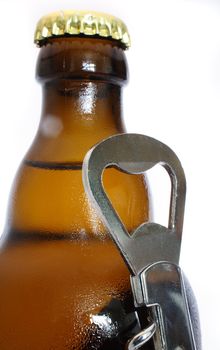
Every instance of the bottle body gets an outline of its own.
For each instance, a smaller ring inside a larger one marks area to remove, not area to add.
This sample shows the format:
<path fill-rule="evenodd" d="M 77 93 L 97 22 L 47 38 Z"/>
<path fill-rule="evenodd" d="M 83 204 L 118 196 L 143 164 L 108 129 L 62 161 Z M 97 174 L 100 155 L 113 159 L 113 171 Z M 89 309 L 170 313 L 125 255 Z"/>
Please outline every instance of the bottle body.
<path fill-rule="evenodd" d="M 126 79 L 123 52 L 114 42 L 78 38 L 73 40 L 62 39 L 49 43 L 41 52 L 37 69 L 37 77 L 43 84 L 44 97 L 41 121 L 37 135 L 18 172 L 11 194 L 7 221 L 0 254 L 0 298 L 1 302 L 0 333 L 1 350 L 40 349 L 123 349 L 128 338 L 140 328 L 136 317 L 130 287 L 129 272 L 118 251 L 85 194 L 82 182 L 82 161 L 88 149 L 105 137 L 125 131 L 121 115 L 121 85 Z M 111 168 L 104 171 L 103 180 L 106 191 L 130 233 L 140 224 L 149 219 L 148 191 L 145 177 L 119 173 L 116 169 Z"/>
<path fill-rule="evenodd" d="M 131 327 L 134 320 L 132 306 L 132 299 L 129 282 L 129 273 L 125 264 L 115 246 L 99 222 L 94 219 L 95 215 L 91 213 L 90 220 L 94 220 L 94 226 L 92 232 L 79 227 L 78 232 L 63 233 L 54 231 L 44 232 L 15 232 L 10 233 L 15 237 L 3 247 L 0 260 L 1 296 L 1 334 L 5 337 L 1 339 L 1 349 L 24 349 L 26 344 L 33 349 L 48 349 L 52 346 L 56 349 L 65 349 L 65 347 L 74 348 L 79 349 L 83 348 L 90 349 L 95 344 L 96 348 L 102 348 L 107 341 L 113 346 L 113 342 L 119 342 L 117 338 L 120 332 L 126 332 L 126 328 Z M 71 185 L 74 186 L 75 180 L 79 184 L 80 170 L 61 170 L 63 179 L 63 172 L 69 172 L 66 176 L 71 178 Z M 114 188 L 122 187 L 117 175 L 112 173 L 113 169 L 106 173 L 106 182 L 115 183 Z M 44 172 L 48 173 L 52 170 L 30 169 L 35 173 Z M 134 187 L 138 194 L 137 187 L 142 187 L 142 180 L 138 180 Z M 127 324 L 126 318 L 131 313 L 131 324 Z M 130 182 L 123 186 L 123 190 L 130 189 Z M 79 189 L 75 192 L 76 197 L 81 194 Z M 120 321 L 122 329 L 117 329 Z M 87 210 L 86 206 L 82 206 L 82 210 Z M 58 177 L 57 170 L 53 170 Z"/>

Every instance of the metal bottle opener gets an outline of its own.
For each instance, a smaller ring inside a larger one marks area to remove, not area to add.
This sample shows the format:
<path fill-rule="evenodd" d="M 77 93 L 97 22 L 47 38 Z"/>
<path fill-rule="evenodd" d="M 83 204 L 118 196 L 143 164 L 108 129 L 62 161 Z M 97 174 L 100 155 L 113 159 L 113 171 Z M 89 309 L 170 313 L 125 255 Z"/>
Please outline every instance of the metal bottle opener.
<path fill-rule="evenodd" d="M 152 138 L 137 134 L 122 134 L 113 136 L 99 143 L 88 152 L 83 162 L 83 178 L 84 186 L 92 202 L 99 212 L 112 237 L 127 265 L 131 273 L 131 283 L 135 306 L 140 307 L 146 306 L 151 313 L 153 321 L 152 325 L 138 334 L 127 343 L 127 350 L 138 349 L 153 336 L 155 350 L 198 350 L 195 340 L 188 304 L 184 279 L 179 264 L 185 201 L 186 185 L 185 176 L 180 162 L 174 152 L 164 144 Z M 141 174 L 157 164 L 161 164 L 167 171 L 170 177 L 172 185 L 168 228 L 156 223 L 143 223 L 130 236 L 113 207 L 104 190 L 102 182 L 102 173 L 106 167 L 113 166 L 126 173 L 133 174 Z"/>

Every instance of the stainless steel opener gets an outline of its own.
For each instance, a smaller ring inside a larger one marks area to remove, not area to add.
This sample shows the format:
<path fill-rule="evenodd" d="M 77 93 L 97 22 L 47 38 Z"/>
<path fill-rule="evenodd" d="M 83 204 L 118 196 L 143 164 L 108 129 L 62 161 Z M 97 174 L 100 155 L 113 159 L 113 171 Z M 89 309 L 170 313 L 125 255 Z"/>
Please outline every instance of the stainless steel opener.
<path fill-rule="evenodd" d="M 83 181 L 85 189 L 101 216 L 131 273 L 131 284 L 134 297 L 135 307 L 146 306 L 152 314 L 153 324 L 130 340 L 127 345 L 127 349 L 138 349 L 153 336 L 155 350 L 198 350 L 195 341 L 186 293 L 185 283 L 179 264 L 185 201 L 186 185 L 185 176 L 180 162 L 174 152 L 164 144 L 152 138 L 137 134 L 123 134 L 110 137 L 93 147 L 86 155 L 83 165 Z M 141 174 L 157 164 L 161 164 L 167 171 L 170 177 L 172 185 L 168 228 L 156 223 L 144 223 L 140 226 L 130 236 L 113 207 L 104 190 L 102 182 L 102 174 L 105 168 L 113 166 L 126 173 L 133 174 Z"/>

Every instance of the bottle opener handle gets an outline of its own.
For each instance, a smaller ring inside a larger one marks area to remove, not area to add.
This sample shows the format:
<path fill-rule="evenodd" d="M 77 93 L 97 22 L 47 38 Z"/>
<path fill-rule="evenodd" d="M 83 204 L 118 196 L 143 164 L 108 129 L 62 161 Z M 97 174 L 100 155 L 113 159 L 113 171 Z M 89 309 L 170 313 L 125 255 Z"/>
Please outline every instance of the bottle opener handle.
<path fill-rule="evenodd" d="M 175 264 L 166 261 L 154 263 L 146 268 L 137 276 L 131 277 L 131 283 L 136 307 L 145 305 L 149 309 L 153 319 L 157 327 L 154 337 L 155 350 L 195 350 L 197 349 L 194 337 L 194 333 L 191 321 L 185 286 L 184 277 L 180 267 Z M 139 293 L 141 287 L 143 299 L 138 300 L 137 290 Z M 131 346 L 128 350 L 133 350 L 137 348 Z M 137 284 L 140 284 L 138 288 Z"/>

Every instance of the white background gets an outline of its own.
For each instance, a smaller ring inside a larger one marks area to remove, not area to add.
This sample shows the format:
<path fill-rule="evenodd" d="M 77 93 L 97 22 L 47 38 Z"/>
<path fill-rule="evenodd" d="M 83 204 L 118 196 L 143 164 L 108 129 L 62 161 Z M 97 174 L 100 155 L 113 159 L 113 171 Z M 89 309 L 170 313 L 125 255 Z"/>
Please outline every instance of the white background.
<path fill-rule="evenodd" d="M 0 116 L 1 120 L 0 137 L 0 157 L 1 161 L 0 176 L 0 224 L 3 229 L 8 194 L 13 177 L 20 161 L 32 140 L 39 122 L 41 99 L 40 86 L 34 81 L 35 67 L 38 50 L 32 43 L 35 24 L 41 15 L 55 10 L 76 8 L 97 10 L 111 13 L 122 18 L 128 25 L 132 39 L 132 47 L 127 54 L 130 70 L 130 82 L 124 93 L 124 113 L 128 131 L 150 135 L 168 144 L 178 154 L 186 173 L 188 187 L 181 264 L 189 278 L 196 294 L 200 310 L 204 350 L 220 349 L 219 326 L 220 303 L 219 270 L 219 238 L 220 186 L 219 153 L 220 144 L 219 133 L 220 100 L 220 1 L 208 0 L 149 0 L 123 1 L 113 0 L 106 2 L 99 0 L 70 1 L 66 0 L 41 1 L 33 0 L 24 1 L 0 0 L 1 26 L 0 59 Z M 164 221 L 166 214 L 165 206 L 155 200 L 155 206 L 160 208 L 158 215 Z M 152 185 L 157 184 L 158 170 L 151 173 Z M 154 193 L 156 197 L 162 191 L 162 187 Z"/>

